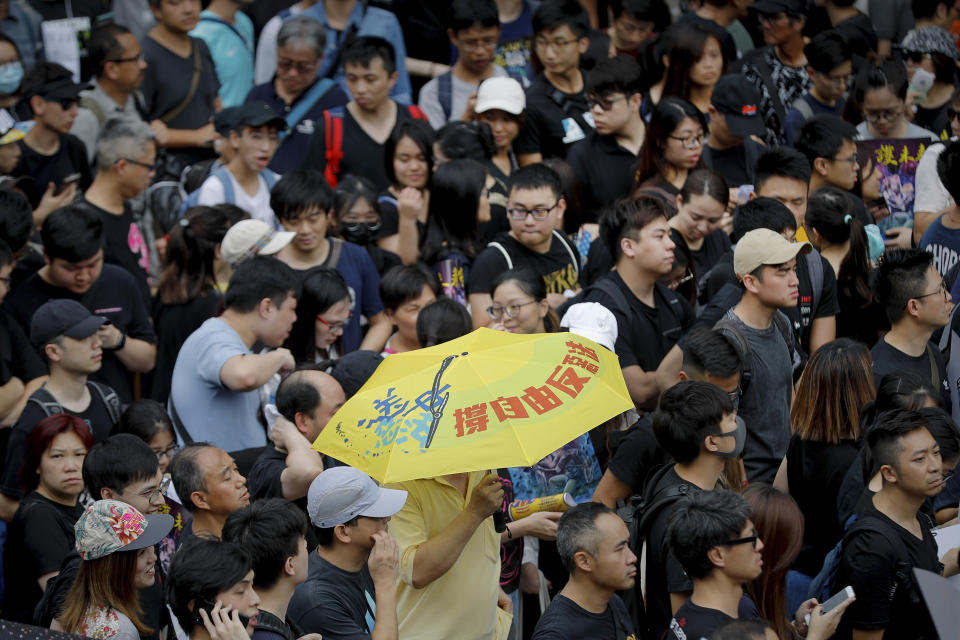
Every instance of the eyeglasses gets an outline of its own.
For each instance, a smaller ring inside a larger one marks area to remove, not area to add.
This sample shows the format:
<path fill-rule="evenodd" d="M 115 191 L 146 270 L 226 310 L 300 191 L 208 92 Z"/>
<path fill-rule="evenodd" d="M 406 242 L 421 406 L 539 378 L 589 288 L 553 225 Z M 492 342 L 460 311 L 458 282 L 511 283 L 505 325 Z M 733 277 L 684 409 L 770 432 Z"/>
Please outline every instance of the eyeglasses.
<path fill-rule="evenodd" d="M 703 145 L 706 141 L 708 136 L 704 133 L 682 137 L 671 135 L 667 136 L 682 143 L 683 147 L 689 150 L 695 149 Z"/>
<path fill-rule="evenodd" d="M 516 318 L 519 313 L 521 308 L 530 304 L 534 304 L 539 301 L 534 300 L 523 303 L 512 303 L 505 306 L 500 306 L 492 305 L 486 309 L 487 313 L 495 320 L 500 320 L 504 312 L 509 319 Z"/>
<path fill-rule="evenodd" d="M 853 75 L 831 76 L 825 74 L 821 74 L 824 79 L 833 87 L 847 87 L 853 82 Z"/>
<path fill-rule="evenodd" d="M 751 544 L 755 550 L 759 539 L 759 535 L 755 532 L 754 535 L 746 537 L 736 539 L 725 542 L 720 546 L 735 546 L 743 544 Z"/>
<path fill-rule="evenodd" d="M 548 208 L 538 207 L 529 210 L 521 207 L 508 208 L 507 210 L 511 218 L 518 221 L 525 220 L 528 215 L 532 215 L 535 220 L 542 220 L 546 218 L 550 212 L 558 206 L 559 200 L 556 203 Z"/>
<path fill-rule="evenodd" d="M 955 119 L 959 117 L 960 117 L 960 111 L 956 110 L 953 109 L 948 107 L 946 110 L 946 114 L 948 115 L 948 119 L 951 120 Z"/>
<path fill-rule="evenodd" d="M 482 48 L 486 50 L 492 51 L 496 49 L 498 44 L 497 38 L 486 38 L 479 40 L 464 40 L 460 41 L 459 48 L 465 51 L 470 52 L 476 51 L 478 49 Z"/>
<path fill-rule="evenodd" d="M 144 163 L 144 162 L 124 157 L 122 159 L 129 163 L 146 169 L 149 171 L 156 171 L 157 167 L 158 166 L 156 162 L 152 164 Z"/>
<path fill-rule="evenodd" d="M 739 406 L 739 402 L 742 395 L 742 390 L 739 384 L 736 389 L 727 393 L 733 405 L 734 411 L 737 411 Z"/>
<path fill-rule="evenodd" d="M 78 98 L 66 98 L 44 97 L 43 99 L 48 102 L 55 103 L 59 103 L 61 107 L 64 111 L 67 111 L 74 107 L 78 104 Z"/>
<path fill-rule="evenodd" d="M 915 64 L 919 64 L 925 59 L 930 59 L 930 54 L 926 53 L 911 51 L 904 51 L 903 54 L 904 59 Z"/>
<path fill-rule="evenodd" d="M 109 59 L 104 61 L 104 63 L 110 62 L 120 64 L 122 63 L 137 62 L 144 60 L 144 55 L 142 51 L 135 56 L 124 58 Z"/>
<path fill-rule="evenodd" d="M 536 38 L 534 41 L 534 48 L 540 50 L 545 50 L 552 47 L 556 50 L 562 49 L 579 41 L 576 39 L 564 39 L 548 40 L 544 38 Z"/>
<path fill-rule="evenodd" d="M 668 282 L 668 287 L 675 290 L 676 289 L 683 284 L 693 279 L 695 275 L 688 270 L 684 276 L 675 279 Z"/>
<path fill-rule="evenodd" d="M 885 110 L 863 110 L 864 119 L 871 123 L 879 122 L 881 119 L 887 122 L 895 122 L 903 116 L 902 110 L 898 109 L 889 109 Z"/>
<path fill-rule="evenodd" d="M 158 459 L 165 456 L 168 458 L 172 458 L 180 449 L 180 446 L 176 443 L 172 443 L 166 448 L 162 450 L 153 449 L 154 453 L 157 455 Z"/>
<path fill-rule="evenodd" d="M 950 296 L 949 291 L 946 286 L 942 279 L 938 289 L 933 292 L 928 293 L 916 296 L 910 299 L 919 300 L 927 297 L 932 296 L 939 294 L 943 296 L 944 300 L 949 300 Z"/>
<path fill-rule="evenodd" d="M 315 319 L 320 322 L 327 327 L 329 331 L 343 331 L 346 325 L 353 316 L 352 310 L 348 315 L 346 320 L 341 322 L 331 323 L 323 318 L 318 314 Z"/>
<path fill-rule="evenodd" d="M 161 502 L 163 501 L 173 477 L 165 476 L 157 487 L 153 489 L 143 493 L 143 497 L 147 498 L 148 502 L 153 503 L 159 500 Z"/>
<path fill-rule="evenodd" d="M 353 232 L 364 230 L 374 231 L 379 230 L 381 223 L 379 219 L 374 222 L 366 222 L 362 221 L 354 222 L 346 222 L 342 223 L 342 229 Z M 377 216 L 375 212 L 371 211 L 368 213 L 358 214 L 363 215 Z"/>
<path fill-rule="evenodd" d="M 835 157 L 831 159 L 834 162 L 839 162 L 850 163 L 854 165 L 859 164 L 859 157 L 857 153 L 853 153 L 850 157 L 842 158 Z"/>
<path fill-rule="evenodd" d="M 594 107 L 599 106 L 602 111 L 610 111 L 615 103 L 621 100 L 627 100 L 627 96 L 619 96 L 612 98 L 602 98 L 598 96 L 592 96 L 587 98 L 588 107 L 592 110 Z"/>
<path fill-rule="evenodd" d="M 941 475 L 944 480 L 948 479 L 954 475 L 954 469 L 946 469 L 948 470 L 943 470 L 941 471 Z"/>
<path fill-rule="evenodd" d="M 295 61 L 281 58 L 277 60 L 277 70 L 281 73 L 285 73 L 293 69 L 300 75 L 305 75 L 311 73 L 316 66 L 316 62 L 310 63 L 299 61 Z"/>

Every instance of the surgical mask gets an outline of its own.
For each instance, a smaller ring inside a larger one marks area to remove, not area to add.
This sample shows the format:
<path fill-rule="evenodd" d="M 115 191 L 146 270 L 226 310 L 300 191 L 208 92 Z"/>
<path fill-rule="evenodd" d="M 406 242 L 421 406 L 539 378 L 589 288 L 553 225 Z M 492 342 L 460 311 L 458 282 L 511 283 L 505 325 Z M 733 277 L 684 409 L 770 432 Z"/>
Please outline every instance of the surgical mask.
<path fill-rule="evenodd" d="M 370 244 L 375 238 L 378 231 L 381 225 L 380 221 L 375 222 L 366 222 L 344 223 L 340 224 L 340 233 L 344 240 L 363 246 Z"/>
<path fill-rule="evenodd" d="M 732 432 L 719 434 L 712 434 L 716 437 L 735 437 L 735 445 L 733 450 L 729 452 L 719 451 L 714 452 L 717 456 L 728 458 L 738 458 L 742 455 L 745 443 L 746 433 L 746 427 L 744 422 L 739 416 L 735 418 L 737 426 L 736 430 Z"/>
<path fill-rule="evenodd" d="M 20 86 L 24 73 L 24 69 L 21 62 L 17 61 L 0 65 L 0 94 L 9 95 L 14 94 Z"/>

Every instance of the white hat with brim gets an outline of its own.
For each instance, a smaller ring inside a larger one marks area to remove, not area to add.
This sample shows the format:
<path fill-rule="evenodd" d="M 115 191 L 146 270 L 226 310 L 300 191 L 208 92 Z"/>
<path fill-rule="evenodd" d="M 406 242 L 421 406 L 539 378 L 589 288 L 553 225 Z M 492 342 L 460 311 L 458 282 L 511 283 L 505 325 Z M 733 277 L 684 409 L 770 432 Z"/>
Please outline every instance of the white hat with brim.
<path fill-rule="evenodd" d="M 407 497 L 407 491 L 382 488 L 367 474 L 354 468 L 345 466 L 327 469 L 315 478 L 308 491 L 308 514 L 314 525 L 320 528 L 331 528 L 349 521 L 356 517 L 383 518 L 391 516 L 398 512 L 405 504 Z"/>
<path fill-rule="evenodd" d="M 289 244 L 296 237 L 296 232 L 274 230 L 267 224 L 259 220 L 251 219 L 239 221 L 226 232 L 221 244 L 221 255 L 223 259 L 230 267 L 234 268 L 243 261 L 257 255 L 272 255 L 277 253 Z"/>

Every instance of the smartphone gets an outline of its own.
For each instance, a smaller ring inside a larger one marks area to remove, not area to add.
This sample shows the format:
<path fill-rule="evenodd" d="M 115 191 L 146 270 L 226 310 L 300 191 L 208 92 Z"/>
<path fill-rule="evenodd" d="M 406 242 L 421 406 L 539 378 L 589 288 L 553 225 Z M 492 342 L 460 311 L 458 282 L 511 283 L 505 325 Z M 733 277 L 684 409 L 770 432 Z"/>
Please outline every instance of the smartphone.
<path fill-rule="evenodd" d="M 67 176 L 60 185 L 56 191 L 55 195 L 59 196 L 72 184 L 79 182 L 81 175 L 80 173 L 74 173 Z"/>
<path fill-rule="evenodd" d="M 825 614 L 832 610 L 847 600 L 855 595 L 852 586 L 848 586 L 830 598 L 826 602 L 821 605 L 822 614 Z M 805 621 L 809 626 L 810 618 L 810 614 L 808 613 L 805 617 Z"/>
<path fill-rule="evenodd" d="M 198 600 L 193 614 L 194 622 L 196 624 L 203 625 L 203 620 L 199 613 L 199 609 L 204 609 L 212 621 L 212 611 L 216 603 L 209 600 Z M 238 618 L 245 628 L 249 622 L 249 617 L 241 613 Z M 232 610 L 230 615 L 232 618 Z"/>

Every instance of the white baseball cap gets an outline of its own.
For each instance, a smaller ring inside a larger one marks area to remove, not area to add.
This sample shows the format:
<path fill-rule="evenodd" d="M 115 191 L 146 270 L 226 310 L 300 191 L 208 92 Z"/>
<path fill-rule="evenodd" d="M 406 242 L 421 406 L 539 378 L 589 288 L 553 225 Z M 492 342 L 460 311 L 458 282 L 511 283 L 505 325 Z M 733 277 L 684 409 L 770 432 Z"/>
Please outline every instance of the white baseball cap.
<path fill-rule="evenodd" d="M 313 524 L 320 528 L 331 528 L 349 521 L 358 516 L 382 518 L 394 515 L 404 506 L 407 496 L 407 491 L 381 488 L 365 473 L 349 466 L 327 468 L 315 478 L 309 487 L 307 511 Z"/>
<path fill-rule="evenodd" d="M 296 232 L 284 231 L 276 231 L 264 222 L 254 219 L 240 220 L 228 230 L 221 243 L 221 255 L 223 259 L 230 267 L 234 268 L 243 261 L 257 255 L 272 255 L 277 253 L 289 244 L 296 237 Z"/>
<path fill-rule="evenodd" d="M 585 302 L 571 305 L 561 320 L 561 327 L 568 328 L 570 332 L 589 339 L 605 347 L 611 351 L 615 351 L 615 345 L 618 335 L 618 327 L 616 319 L 611 311 L 599 303 L 595 302 Z"/>
<path fill-rule="evenodd" d="M 477 99 L 474 111 L 479 114 L 491 110 L 501 110 L 518 116 L 524 112 L 526 104 L 525 93 L 519 82 L 510 77 L 495 77 L 484 80 L 480 85 L 477 94 Z"/>

